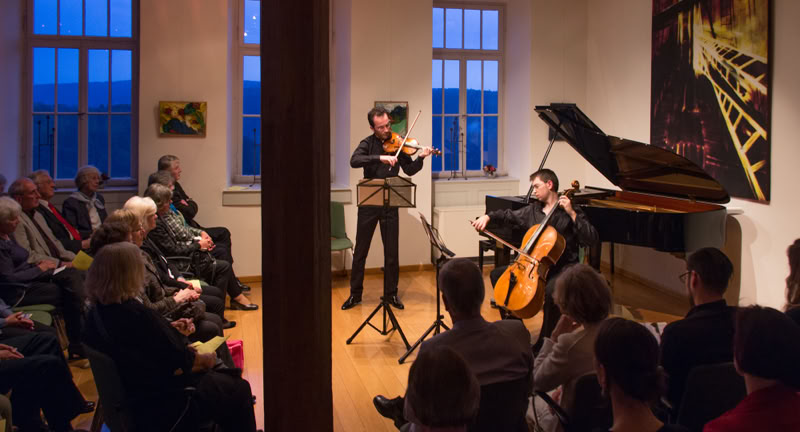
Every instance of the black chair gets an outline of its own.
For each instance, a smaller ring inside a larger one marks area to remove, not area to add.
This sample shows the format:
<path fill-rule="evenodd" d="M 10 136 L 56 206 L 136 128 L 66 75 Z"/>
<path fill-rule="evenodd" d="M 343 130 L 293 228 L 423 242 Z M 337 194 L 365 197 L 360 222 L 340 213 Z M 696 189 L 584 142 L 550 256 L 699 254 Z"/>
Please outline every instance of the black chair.
<path fill-rule="evenodd" d="M 485 252 L 493 250 L 495 241 L 491 239 L 487 239 L 483 240 L 479 240 L 479 255 L 478 264 L 481 271 L 483 267 L 484 255 Z"/>
<path fill-rule="evenodd" d="M 94 349 L 84 343 L 86 355 L 89 361 L 99 397 L 98 408 L 94 416 L 100 416 L 112 432 L 126 432 L 134 429 L 129 406 L 126 401 L 126 396 L 116 365 L 113 360 L 105 354 Z"/>
<path fill-rule="evenodd" d="M 565 432 L 587 431 L 600 428 L 609 429 L 614 421 L 609 401 L 602 396 L 602 392 L 596 374 L 592 372 L 579 377 L 576 381 L 573 392 L 574 396 L 570 406 L 562 407 L 558 404 L 545 392 L 536 391 L 536 396 L 542 398 L 554 412 Z"/>
<path fill-rule="evenodd" d="M 746 395 L 746 390 L 744 380 L 736 371 L 732 362 L 693 367 L 688 376 L 678 412 L 676 423 L 685 427 L 692 431 L 701 431 L 707 422 L 716 418 L 735 407 Z"/>
<path fill-rule="evenodd" d="M 480 400 L 478 416 L 475 422 L 468 427 L 468 432 L 482 432 L 486 431 L 499 432 L 527 432 L 528 428 L 525 418 L 528 405 L 528 397 L 530 393 L 530 375 L 516 380 L 483 385 L 480 390 Z"/>

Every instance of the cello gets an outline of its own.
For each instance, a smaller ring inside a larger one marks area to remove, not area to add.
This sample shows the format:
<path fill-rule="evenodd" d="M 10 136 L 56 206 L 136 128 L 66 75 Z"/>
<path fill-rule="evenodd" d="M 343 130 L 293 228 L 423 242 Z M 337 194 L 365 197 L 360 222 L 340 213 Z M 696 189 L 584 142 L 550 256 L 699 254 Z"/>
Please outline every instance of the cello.
<path fill-rule="evenodd" d="M 494 297 L 496 304 L 507 309 L 520 318 L 530 318 L 536 315 L 543 307 L 547 274 L 560 258 L 566 247 L 565 239 L 553 227 L 546 224 L 559 206 L 557 202 L 540 223 L 533 225 L 526 233 L 519 248 L 514 247 L 487 230 L 482 231 L 498 241 L 516 251 L 518 255 L 498 280 L 494 288 Z M 572 188 L 562 193 L 571 199 L 573 194 L 580 188 L 578 181 L 573 181 Z"/>

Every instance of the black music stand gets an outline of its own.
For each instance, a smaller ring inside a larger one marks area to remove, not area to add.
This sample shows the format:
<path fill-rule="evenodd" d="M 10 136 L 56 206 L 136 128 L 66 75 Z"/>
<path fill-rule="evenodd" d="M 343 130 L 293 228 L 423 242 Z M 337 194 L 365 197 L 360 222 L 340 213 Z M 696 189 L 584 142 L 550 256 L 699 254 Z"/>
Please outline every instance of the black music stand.
<path fill-rule="evenodd" d="M 390 177 L 383 179 L 362 179 L 357 186 L 357 205 L 371 207 L 415 207 L 416 187 L 409 179 L 401 177 Z M 395 330 L 399 333 L 406 348 L 410 349 L 410 345 L 407 340 L 392 309 L 387 297 L 381 296 L 381 301 L 366 319 L 345 343 L 350 344 L 363 328 L 368 325 L 384 336 Z M 375 327 L 370 321 L 381 308 L 383 311 L 382 328 Z M 385 235 L 382 229 L 382 239 L 385 246 Z M 387 316 L 393 327 L 388 328 Z"/>
<path fill-rule="evenodd" d="M 420 214 L 420 219 L 431 244 L 440 253 L 435 263 L 436 267 L 436 318 L 429 328 L 423 334 L 408 350 L 405 354 L 398 359 L 401 365 L 405 360 L 423 341 L 432 331 L 434 335 L 439 335 L 441 326 L 446 330 L 451 330 L 443 321 L 444 316 L 441 312 L 441 307 L 440 303 L 441 293 L 439 282 L 439 272 L 442 266 L 451 258 L 456 255 L 447 248 L 441 238 L 437 229 L 432 227 L 427 221 L 424 215 Z"/>

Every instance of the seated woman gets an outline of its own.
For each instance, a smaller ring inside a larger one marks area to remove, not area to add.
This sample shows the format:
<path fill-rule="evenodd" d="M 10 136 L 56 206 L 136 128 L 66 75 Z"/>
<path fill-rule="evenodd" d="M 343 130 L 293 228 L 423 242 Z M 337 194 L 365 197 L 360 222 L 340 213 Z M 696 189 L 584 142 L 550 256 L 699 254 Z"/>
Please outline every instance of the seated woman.
<path fill-rule="evenodd" d="M 42 261 L 36 264 L 28 263 L 29 252 L 17 244 L 13 234 L 19 222 L 21 207 L 17 201 L 7 197 L 0 197 L 0 282 L 23 284 L 27 287 L 23 290 L 3 289 L 0 295 L 8 304 L 15 305 L 50 304 L 60 309 L 64 317 L 69 344 L 69 356 L 71 360 L 84 358 L 84 351 L 81 345 L 82 321 L 84 302 L 85 298 L 81 272 L 70 268 L 63 269 L 55 278 L 54 273 L 56 265 L 53 261 Z"/>
<path fill-rule="evenodd" d="M 101 182 L 100 172 L 94 166 L 86 166 L 79 169 L 75 178 L 75 183 L 78 190 L 70 195 L 64 202 L 62 208 L 62 215 L 72 226 L 76 228 L 83 239 L 88 239 L 94 230 L 98 228 L 107 216 L 104 199 L 102 195 L 97 192 Z"/>
<path fill-rule="evenodd" d="M 796 239 L 793 243 L 787 250 L 790 272 L 786 280 L 786 300 L 785 313 L 797 323 L 800 325 L 800 239 Z"/>
<path fill-rule="evenodd" d="M 664 424 L 656 418 L 651 409 L 651 405 L 663 395 L 666 384 L 664 372 L 658 365 L 659 346 L 655 338 L 646 327 L 638 323 L 620 318 L 611 318 L 604 321 L 597 331 L 594 350 L 595 356 L 595 365 L 598 381 L 604 394 L 610 397 L 613 414 L 613 425 L 610 430 L 616 432 L 689 432 L 681 426 Z"/>
<path fill-rule="evenodd" d="M 800 431 L 800 368 L 800 328 L 787 316 L 774 309 L 757 306 L 752 306 L 738 310 L 734 338 L 734 364 L 738 373 L 744 377 L 747 396 L 733 409 L 706 424 L 703 432 L 774 431 Z"/>
<path fill-rule="evenodd" d="M 556 281 L 554 300 L 561 312 L 561 316 L 550 337 L 544 339 L 543 345 L 534 362 L 534 390 L 549 392 L 561 386 L 562 391 L 552 394 L 553 398 L 563 407 L 568 408 L 572 406 L 574 386 L 578 378 L 593 371 L 594 345 L 599 325 L 607 318 L 611 307 L 611 296 L 607 281 L 596 271 L 586 264 L 576 264 L 564 270 Z M 544 431 L 556 431 L 559 422 L 541 398 L 534 398 L 527 416 L 529 422 L 538 419 L 540 425 Z M 536 416 L 533 415 L 532 409 L 536 409 Z"/>
<path fill-rule="evenodd" d="M 163 253 L 169 256 L 184 256 L 193 258 L 193 271 L 202 278 L 225 290 L 231 298 L 230 305 L 232 309 L 247 310 L 258 310 L 258 305 L 252 304 L 248 298 L 243 294 L 232 268 L 229 262 L 212 256 L 214 247 L 210 239 L 188 229 L 170 209 L 172 192 L 167 187 L 160 184 L 153 184 L 147 188 L 146 196 L 152 199 L 157 207 L 157 217 L 156 226 L 147 236 Z M 202 261 L 194 258 L 205 258 Z"/>
<path fill-rule="evenodd" d="M 125 203 L 124 210 L 130 211 L 138 220 L 144 232 L 134 235 L 134 242 L 146 253 L 145 264 L 149 272 L 159 283 L 166 292 L 182 290 L 189 288 L 200 294 L 200 299 L 206 303 L 208 312 L 214 313 L 222 320 L 224 329 L 235 327 L 236 323 L 224 318 L 224 308 L 225 292 L 217 287 L 210 285 L 196 287 L 189 283 L 181 276 L 177 268 L 169 262 L 159 249 L 147 236 L 156 225 L 156 206 L 152 199 L 133 196 Z"/>
<path fill-rule="evenodd" d="M 86 284 L 90 298 L 94 304 L 87 316 L 86 344 L 112 358 L 118 368 L 120 377 L 133 411 L 132 416 L 138 430 L 167 431 L 180 421 L 180 427 L 174 430 L 196 430 L 197 423 L 213 419 L 224 431 L 255 431 L 255 420 L 250 385 L 231 369 L 220 371 L 215 370 L 216 354 L 200 354 L 188 346 L 185 338 L 159 315 L 136 299 L 142 285 L 144 272 L 139 250 L 135 245 L 126 242 L 104 246 L 96 255 L 88 273 Z M 188 401 L 184 389 L 189 386 L 197 389 Z"/>

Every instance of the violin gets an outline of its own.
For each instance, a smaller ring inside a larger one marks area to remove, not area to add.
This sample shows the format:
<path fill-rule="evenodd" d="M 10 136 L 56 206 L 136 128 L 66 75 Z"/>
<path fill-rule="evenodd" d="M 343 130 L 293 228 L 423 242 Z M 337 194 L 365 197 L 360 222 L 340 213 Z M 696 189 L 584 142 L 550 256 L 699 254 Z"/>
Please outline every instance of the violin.
<path fill-rule="evenodd" d="M 497 304 L 509 310 L 519 318 L 532 318 L 543 308 L 545 289 L 548 271 L 554 266 L 565 250 L 566 244 L 565 239 L 551 226 L 546 225 L 559 205 L 555 204 L 542 222 L 534 225 L 527 231 L 519 248 L 514 247 L 486 230 L 482 232 L 518 252 L 516 260 L 509 265 L 494 287 L 494 299 Z M 571 199 L 574 193 L 581 187 L 577 181 L 572 181 L 572 188 L 561 194 Z"/>
<path fill-rule="evenodd" d="M 402 152 L 408 155 L 412 155 L 416 154 L 418 150 L 426 148 L 419 145 L 416 139 L 407 137 L 403 145 L 403 139 L 399 134 L 392 132 L 390 137 L 383 142 L 383 149 L 385 153 L 396 154 L 402 145 Z M 441 155 L 441 151 L 437 149 L 432 149 L 432 154 Z"/>

